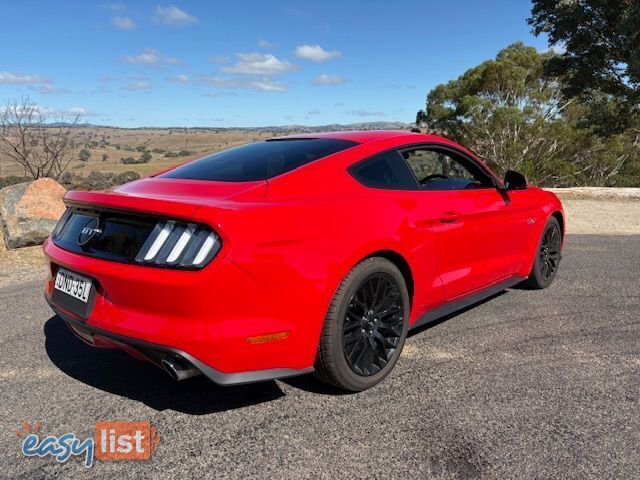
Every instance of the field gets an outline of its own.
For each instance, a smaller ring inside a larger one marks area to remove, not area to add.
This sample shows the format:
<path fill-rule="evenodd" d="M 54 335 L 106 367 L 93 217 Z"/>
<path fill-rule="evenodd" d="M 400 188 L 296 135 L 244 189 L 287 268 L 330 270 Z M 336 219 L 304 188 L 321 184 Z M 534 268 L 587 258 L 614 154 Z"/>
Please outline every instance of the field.
<path fill-rule="evenodd" d="M 93 171 L 118 174 L 127 171 L 133 171 L 143 176 L 169 168 L 177 164 L 237 145 L 274 137 L 306 132 L 350 130 L 395 129 L 409 130 L 411 125 L 395 122 L 366 122 L 345 125 L 333 124 L 313 127 L 293 125 L 287 126 L 243 128 L 136 128 L 130 129 L 110 127 L 90 126 L 77 127 L 77 147 L 67 170 L 74 175 L 86 177 Z M 0 152 L 0 177 L 13 176 L 26 176 L 23 167 L 14 163 Z M 149 162 L 125 164 L 120 160 L 130 157 L 136 161 L 145 153 L 150 157 Z M 88 160 L 80 160 L 81 150 L 87 150 L 90 155 Z"/>
<path fill-rule="evenodd" d="M 68 170 L 75 175 L 86 176 L 92 171 L 120 173 L 126 171 L 135 171 L 142 176 L 168 168 L 179 163 L 240 144 L 295 132 L 296 130 L 284 131 L 280 129 L 243 130 L 243 129 L 217 130 L 176 128 L 172 129 L 130 129 L 95 127 L 79 128 L 78 135 L 79 148 L 76 150 Z M 23 177 L 24 171 L 21 166 L 11 162 L 8 158 L 0 156 L 0 177 L 14 175 Z M 123 164 L 121 158 L 131 157 L 137 159 L 146 151 L 152 156 L 148 163 L 134 164 Z M 90 156 L 87 161 L 80 160 L 79 153 L 82 149 L 89 150 Z"/>

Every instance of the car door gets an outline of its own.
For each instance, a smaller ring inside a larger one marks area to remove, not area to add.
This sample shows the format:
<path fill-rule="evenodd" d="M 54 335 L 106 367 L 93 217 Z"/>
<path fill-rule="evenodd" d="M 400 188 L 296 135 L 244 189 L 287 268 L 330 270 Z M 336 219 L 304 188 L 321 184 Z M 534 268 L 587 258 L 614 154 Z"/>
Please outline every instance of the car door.
<path fill-rule="evenodd" d="M 495 180 L 479 163 L 457 150 L 440 146 L 423 146 L 406 149 L 400 152 L 418 181 L 422 197 L 422 220 L 436 237 L 438 270 L 445 289 L 446 298 L 450 300 L 480 290 L 512 275 L 514 271 L 514 255 L 518 254 L 519 247 L 514 240 L 514 223 L 516 219 L 509 207 L 509 201 L 503 192 L 497 189 Z"/>

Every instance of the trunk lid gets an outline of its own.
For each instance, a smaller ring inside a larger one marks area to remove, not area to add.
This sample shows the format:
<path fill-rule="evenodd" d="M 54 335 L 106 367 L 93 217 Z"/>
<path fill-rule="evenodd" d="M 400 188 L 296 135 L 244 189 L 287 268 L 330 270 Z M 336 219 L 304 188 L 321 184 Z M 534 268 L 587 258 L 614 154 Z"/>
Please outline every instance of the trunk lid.
<path fill-rule="evenodd" d="M 190 219 L 194 217 L 196 210 L 200 207 L 229 206 L 230 202 L 249 201 L 257 201 L 266 197 L 268 183 L 265 181 L 237 182 L 224 182 L 189 180 L 165 178 L 148 178 L 120 186 L 108 191 L 95 192 L 81 191 L 68 191 L 64 198 L 65 203 L 69 206 L 90 206 L 100 208 L 135 211 L 170 217 Z"/>
<path fill-rule="evenodd" d="M 52 236 L 54 243 L 64 249 L 80 254 L 113 261 L 183 268 L 203 268 L 220 249 L 222 239 L 216 229 L 205 221 L 222 214 L 223 210 L 233 209 L 238 201 L 255 201 L 264 198 L 267 188 L 267 181 L 245 182 L 218 182 L 152 178 L 134 182 L 103 192 L 69 191 L 64 197 L 65 204 L 69 207 Z"/>

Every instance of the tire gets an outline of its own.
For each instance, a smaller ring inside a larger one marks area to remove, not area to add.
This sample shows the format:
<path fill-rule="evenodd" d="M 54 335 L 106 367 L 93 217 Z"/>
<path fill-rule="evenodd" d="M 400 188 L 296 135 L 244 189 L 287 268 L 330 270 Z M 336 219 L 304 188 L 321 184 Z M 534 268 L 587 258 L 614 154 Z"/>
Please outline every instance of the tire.
<path fill-rule="evenodd" d="M 402 274 L 392 262 L 380 257 L 366 259 L 354 267 L 341 282 L 331 302 L 324 322 L 315 363 L 316 377 L 322 381 L 340 389 L 353 392 L 361 391 L 372 387 L 384 379 L 394 367 L 400 355 L 407 335 L 410 306 L 408 290 Z"/>
<path fill-rule="evenodd" d="M 536 250 L 534 263 L 528 279 L 524 283 L 525 286 L 532 289 L 543 289 L 548 287 L 554 280 L 558 270 L 561 258 L 562 232 L 558 221 L 555 217 L 551 217 L 547 222 L 543 230 Z"/>

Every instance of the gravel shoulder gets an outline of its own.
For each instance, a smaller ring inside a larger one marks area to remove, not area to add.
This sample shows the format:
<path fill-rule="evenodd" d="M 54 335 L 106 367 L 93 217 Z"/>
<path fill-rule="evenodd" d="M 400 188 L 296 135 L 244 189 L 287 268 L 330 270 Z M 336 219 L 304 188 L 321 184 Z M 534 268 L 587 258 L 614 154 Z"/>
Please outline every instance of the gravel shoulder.
<path fill-rule="evenodd" d="M 567 234 L 632 235 L 640 235 L 640 188 L 580 187 L 571 188 L 547 188 L 559 197 L 565 210 Z"/>

